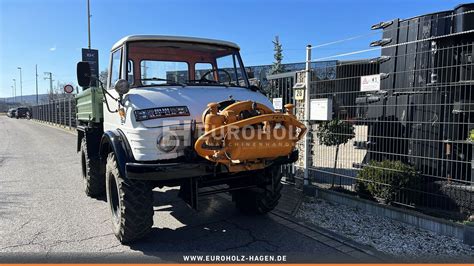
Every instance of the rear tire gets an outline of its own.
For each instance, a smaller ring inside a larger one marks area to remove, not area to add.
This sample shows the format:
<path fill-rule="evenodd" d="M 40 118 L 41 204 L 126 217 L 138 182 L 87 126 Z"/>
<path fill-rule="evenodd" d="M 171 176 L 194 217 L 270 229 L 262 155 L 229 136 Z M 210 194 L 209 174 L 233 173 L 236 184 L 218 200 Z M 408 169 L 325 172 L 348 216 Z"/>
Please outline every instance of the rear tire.
<path fill-rule="evenodd" d="M 264 214 L 273 210 L 278 204 L 281 194 L 281 190 L 283 186 L 281 183 L 282 176 L 279 167 L 269 167 L 263 171 L 264 183 L 257 188 L 240 190 L 233 192 L 232 196 L 238 210 L 246 214 Z"/>
<path fill-rule="evenodd" d="M 84 190 L 87 196 L 94 198 L 97 198 L 105 195 L 105 174 L 101 173 L 100 166 L 100 160 L 97 158 L 92 160 L 89 153 L 88 153 L 86 140 L 84 137 L 81 142 L 81 159 L 82 173 L 84 185 Z"/>
<path fill-rule="evenodd" d="M 131 180 L 127 179 L 121 175 L 113 153 L 108 154 L 106 168 L 106 183 L 107 199 L 111 211 L 114 234 L 121 243 L 130 243 L 143 237 L 149 233 L 153 224 L 153 195 L 152 188 L 147 181 L 135 180 Z"/>

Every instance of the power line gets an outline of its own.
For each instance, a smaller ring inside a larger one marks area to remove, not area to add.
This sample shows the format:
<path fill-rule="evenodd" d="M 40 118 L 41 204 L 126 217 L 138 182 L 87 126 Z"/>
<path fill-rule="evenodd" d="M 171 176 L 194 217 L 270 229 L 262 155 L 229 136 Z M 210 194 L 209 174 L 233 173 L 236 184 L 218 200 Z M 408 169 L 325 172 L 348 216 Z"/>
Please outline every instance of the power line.
<path fill-rule="evenodd" d="M 410 25 L 399 26 L 395 28 L 389 29 L 384 30 L 384 32 L 388 32 L 405 28 L 412 27 L 413 27 L 414 24 L 418 24 L 422 22 L 425 23 L 437 20 L 463 15 L 467 14 L 474 13 L 474 10 L 467 10 L 469 11 L 461 12 L 462 13 L 448 15 L 441 17 L 434 18 L 426 20 L 419 20 L 409 24 Z M 318 48 L 330 45 L 344 42 L 368 36 L 380 34 L 380 32 L 374 32 L 370 33 L 364 34 L 354 36 L 339 40 L 329 42 L 318 45 L 312 46 L 310 49 Z M 395 20 L 392 20 L 390 24 Z M 383 23 L 387 23 L 389 22 L 385 22 Z M 373 27 L 376 25 L 372 26 Z"/>
<path fill-rule="evenodd" d="M 312 61 L 312 62 L 324 60 L 351 55 L 363 53 L 371 51 L 396 47 L 404 45 L 414 44 L 415 43 L 434 40 L 438 39 L 443 38 L 461 35 L 464 34 L 474 33 L 474 30 L 468 30 L 466 31 L 458 32 L 439 36 L 435 36 L 419 40 L 409 41 L 401 43 L 380 47 L 376 47 L 362 50 L 345 53 L 330 56 L 316 59 Z"/>

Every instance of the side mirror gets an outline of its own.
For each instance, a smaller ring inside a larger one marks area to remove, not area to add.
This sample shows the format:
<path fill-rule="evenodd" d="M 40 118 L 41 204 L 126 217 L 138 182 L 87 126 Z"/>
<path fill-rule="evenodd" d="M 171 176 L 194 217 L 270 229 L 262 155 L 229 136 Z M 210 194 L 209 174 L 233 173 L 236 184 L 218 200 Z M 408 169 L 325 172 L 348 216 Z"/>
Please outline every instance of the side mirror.
<path fill-rule="evenodd" d="M 89 87 L 91 82 L 91 72 L 89 63 L 87 62 L 81 61 L 83 62 L 78 62 L 77 67 L 77 81 L 80 87 Z"/>
<path fill-rule="evenodd" d="M 129 88 L 130 89 L 128 81 L 124 79 L 120 79 L 116 81 L 114 87 L 115 91 L 120 95 L 123 95 L 129 92 Z"/>

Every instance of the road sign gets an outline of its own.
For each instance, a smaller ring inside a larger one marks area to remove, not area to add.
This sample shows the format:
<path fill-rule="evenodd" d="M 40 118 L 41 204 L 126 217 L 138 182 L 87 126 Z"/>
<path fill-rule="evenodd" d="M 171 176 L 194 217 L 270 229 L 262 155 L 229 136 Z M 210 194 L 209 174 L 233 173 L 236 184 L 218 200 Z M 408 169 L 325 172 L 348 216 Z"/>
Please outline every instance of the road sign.
<path fill-rule="evenodd" d="M 96 80 L 99 76 L 99 65 L 98 50 L 92 49 L 87 49 L 83 48 L 82 51 L 82 61 L 84 61 L 89 62 L 91 73 L 91 78 L 92 76 L 91 82 L 91 86 L 98 86 L 95 84 L 97 84 Z"/>
<path fill-rule="evenodd" d="M 283 108 L 283 102 L 282 98 L 273 98 L 273 105 L 274 109 L 278 110 L 282 110 Z"/>
<path fill-rule="evenodd" d="M 74 91 L 74 87 L 72 85 L 68 84 L 69 85 L 65 85 L 63 89 L 64 89 L 64 92 L 69 94 L 73 92 Z"/>
<path fill-rule="evenodd" d="M 380 90 L 380 74 L 377 74 L 375 75 L 361 76 L 360 90 L 363 91 L 375 91 Z"/>

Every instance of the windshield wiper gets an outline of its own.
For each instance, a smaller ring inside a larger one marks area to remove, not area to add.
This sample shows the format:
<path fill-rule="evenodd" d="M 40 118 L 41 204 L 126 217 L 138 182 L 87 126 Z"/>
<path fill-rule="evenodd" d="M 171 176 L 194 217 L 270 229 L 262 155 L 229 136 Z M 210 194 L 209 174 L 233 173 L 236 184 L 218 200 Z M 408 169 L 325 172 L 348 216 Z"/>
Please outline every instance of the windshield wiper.
<path fill-rule="evenodd" d="M 166 81 L 166 83 L 162 84 L 151 84 L 146 86 L 152 86 L 169 85 L 178 85 L 184 87 L 186 86 L 186 84 L 180 83 L 172 80 L 160 78 L 154 77 L 150 78 L 143 78 L 139 80 L 144 81 Z"/>
<path fill-rule="evenodd" d="M 223 86 L 228 87 L 232 86 L 236 87 L 237 85 L 233 83 L 229 83 L 227 84 L 222 82 L 214 81 L 216 80 L 200 79 L 196 79 L 192 80 L 186 80 L 186 84 L 191 84 L 189 85 L 198 84 L 204 84 L 214 86 Z"/>

